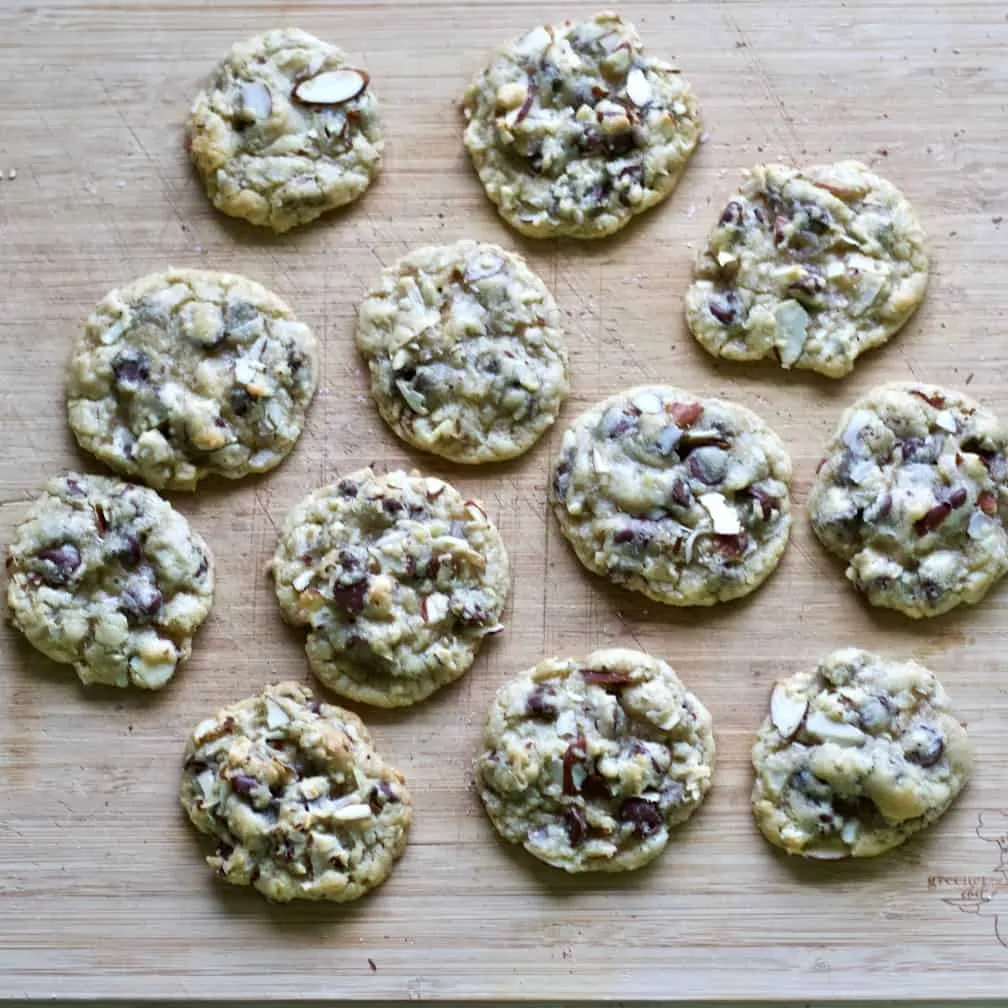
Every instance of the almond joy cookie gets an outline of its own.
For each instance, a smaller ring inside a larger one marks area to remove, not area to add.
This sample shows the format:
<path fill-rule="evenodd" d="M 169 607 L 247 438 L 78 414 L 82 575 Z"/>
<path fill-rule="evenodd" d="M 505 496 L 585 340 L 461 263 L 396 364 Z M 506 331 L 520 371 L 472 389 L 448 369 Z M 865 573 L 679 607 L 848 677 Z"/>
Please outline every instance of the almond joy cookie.
<path fill-rule="evenodd" d="M 371 372 L 372 392 L 381 415 L 398 436 L 417 447 L 459 462 L 472 463 L 506 460 L 526 452 L 555 420 L 568 390 L 567 359 L 558 310 L 551 294 L 522 258 L 490 244 L 462 240 L 452 245 L 417 249 L 386 270 L 360 306 L 356 342 Z"/>
<path fill-rule="evenodd" d="M 56 662 L 72 664 L 82 682 L 156 689 L 162 688 L 191 653 L 193 635 L 210 611 L 214 587 L 213 558 L 205 542 L 190 527 L 187 521 L 153 490 L 109 478 L 72 473 L 51 479 L 16 530 L 7 557 L 9 618 L 37 649 Z"/>
<path fill-rule="evenodd" d="M 662 201 L 674 188 L 700 137 L 699 115 L 693 92 L 676 67 L 644 54 L 636 29 L 614 13 L 601 13 L 588 20 L 540 26 L 497 51 L 466 92 L 461 106 L 467 122 L 464 141 L 485 190 L 503 218 L 520 232 L 533 237 L 566 236 L 594 238 L 616 233 L 636 215 Z"/>
<path fill-rule="evenodd" d="M 759 730 L 752 757 L 756 775 L 751 801 L 758 826 L 768 841 L 789 852 L 818 860 L 874 856 L 892 849 L 939 818 L 963 788 L 971 771 L 971 751 L 965 729 L 949 710 L 945 691 L 932 672 L 913 662 L 893 662 L 862 650 L 848 648 L 826 655 L 814 672 L 800 673 L 774 686 L 769 715 Z"/>
<path fill-rule="evenodd" d="M 809 508 L 813 529 L 826 548 L 847 562 L 846 576 L 872 605 L 895 609 L 915 618 L 939 615 L 962 603 L 977 603 L 1008 568 L 1008 434 L 995 416 L 965 395 L 929 384 L 893 383 L 877 388 L 845 411 L 810 491 Z"/>
<path fill-rule="evenodd" d="M 314 335 L 280 298 L 259 284 L 239 276 L 212 271 L 175 269 L 147 276 L 109 293 L 94 310 L 72 352 L 67 389 L 69 423 L 80 445 L 116 471 L 162 489 L 191 490 L 208 473 L 234 479 L 274 468 L 289 453 L 300 433 L 317 384 L 317 349 Z"/>
<path fill-rule="evenodd" d="M 382 477 L 365 468 L 313 493 L 289 512 L 270 568 L 283 616 L 291 625 L 308 627 L 306 651 L 311 669 L 324 685 L 343 696 L 383 708 L 416 703 L 467 672 L 484 637 L 502 630 L 500 620 L 509 586 L 508 560 L 501 537 L 478 501 L 464 499 L 452 486 L 440 480 L 395 470 Z"/>
<path fill-rule="evenodd" d="M 186 126 L 185 143 L 213 205 L 224 213 L 282 233 L 360 197 L 380 172 L 383 142 L 377 104 L 367 71 L 349 64 L 342 51 L 301 30 L 290 28 L 271 31 L 235 45 L 194 101 Z"/>
<path fill-rule="evenodd" d="M 860 354 L 887 341 L 908 319 L 924 297 L 928 271 L 924 233 L 905 197 L 890 183 L 854 160 L 797 170 L 780 164 L 759 165 L 749 172 L 739 193 L 728 203 L 697 261 L 696 278 L 685 297 L 687 322 L 695 338 L 711 354 L 738 362 L 775 356 L 783 368 L 809 369 L 834 378 L 848 374 Z"/>
<path fill-rule="evenodd" d="M 355 714 L 313 698 L 310 691 L 294 682 L 267 687 L 264 692 L 224 709 L 198 725 L 186 744 L 180 795 L 181 804 L 198 830 L 216 840 L 218 847 L 206 860 L 220 878 L 235 885 L 250 885 L 272 901 L 300 900 L 354 901 L 384 882 L 406 845 L 412 804 L 402 775 L 386 764 L 374 750 L 368 730 Z"/>
<path fill-rule="evenodd" d="M 561 452 L 553 473 L 549 497 L 562 531 L 587 569 L 662 603 L 679 606 L 712 604 L 749 594 L 773 572 L 783 554 L 791 526 L 789 491 L 792 464 L 778 437 L 755 413 L 741 406 L 666 386 L 647 386 L 614 395 L 582 414 L 564 434 Z"/>
<path fill-rule="evenodd" d="M 594 652 L 584 663 L 570 659 L 548 659 L 500 688 L 491 706 L 484 734 L 484 750 L 476 764 L 476 786 L 492 823 L 507 842 L 522 844 L 533 856 L 568 872 L 633 870 L 649 863 L 665 849 L 671 828 L 687 820 L 698 808 L 711 784 L 715 751 L 710 714 L 664 661 L 633 650 L 615 649 Z"/>

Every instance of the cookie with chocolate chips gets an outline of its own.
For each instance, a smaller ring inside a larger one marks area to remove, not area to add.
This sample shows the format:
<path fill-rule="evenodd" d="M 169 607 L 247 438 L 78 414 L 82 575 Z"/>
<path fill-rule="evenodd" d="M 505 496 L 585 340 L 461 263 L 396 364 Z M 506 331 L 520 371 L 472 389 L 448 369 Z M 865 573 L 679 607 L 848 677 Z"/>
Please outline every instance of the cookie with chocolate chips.
<path fill-rule="evenodd" d="M 271 31 L 235 45 L 194 101 L 184 132 L 187 150 L 214 206 L 225 214 L 283 233 L 360 197 L 377 177 L 381 166 L 383 141 L 377 103 L 367 70 L 350 64 L 341 50 L 301 30 L 291 28 Z"/>
<path fill-rule="evenodd" d="M 787 544 L 791 523 L 789 492 L 792 464 L 778 437 L 755 413 L 742 406 L 666 386 L 641 386 L 613 396 L 583 413 L 565 433 L 550 485 L 550 500 L 561 530 L 586 568 L 667 605 L 709 605 L 746 595 L 757 588 L 775 569 Z"/>
<path fill-rule="evenodd" d="M 484 734 L 484 749 L 476 763 L 476 787 L 492 823 L 506 841 L 519 844 L 546 863 L 570 872 L 633 870 L 659 857 L 668 842 L 670 830 L 688 819 L 698 808 L 711 785 L 715 751 L 710 712 L 685 688 L 668 663 L 635 650 L 613 649 L 594 652 L 586 660 L 548 659 L 501 687 L 490 708 Z"/>
<path fill-rule="evenodd" d="M 760 729 L 751 756 L 756 775 L 751 801 L 757 824 L 767 840 L 790 853 L 816 859 L 876 856 L 897 846 L 941 817 L 968 781 L 972 759 L 966 731 L 949 709 L 947 695 L 932 672 L 913 662 L 895 662 L 853 647 L 827 654 L 813 672 L 800 673 L 774 686 L 769 715 Z"/>
<path fill-rule="evenodd" d="M 382 416 L 398 436 L 417 447 L 458 462 L 475 463 L 506 460 L 526 452 L 555 421 L 568 390 L 567 359 L 558 310 L 552 295 L 521 257 L 490 244 L 462 240 L 452 245 L 417 249 L 383 272 L 378 284 L 368 292 L 359 309 L 357 344 L 369 367 L 373 395 Z"/>
<path fill-rule="evenodd" d="M 224 709 L 196 726 L 186 745 L 179 801 L 197 829 L 218 843 L 206 860 L 220 878 L 234 885 L 250 885 L 274 902 L 297 900 L 355 901 L 385 881 L 405 848 L 412 815 L 411 800 L 402 775 L 387 764 L 374 749 L 368 730 L 355 714 L 313 698 L 311 692 L 299 684 L 287 681 Z"/>
<path fill-rule="evenodd" d="M 777 164 L 758 165 L 749 172 L 740 190 L 726 206 L 697 261 L 694 282 L 685 295 L 687 324 L 698 342 L 713 355 L 736 361 L 776 358 L 783 368 L 809 369 L 834 378 L 848 374 L 860 354 L 887 341 L 910 317 L 924 297 L 929 271 L 924 232 L 905 196 L 893 185 L 854 160 L 799 169 Z"/>
<path fill-rule="evenodd" d="M 284 619 L 309 631 L 305 649 L 313 672 L 330 690 L 352 699 L 383 708 L 414 704 L 466 673 L 485 637 L 503 630 L 500 620 L 509 588 L 508 560 L 501 537 L 480 502 L 465 498 L 442 480 L 396 471 L 380 476 L 366 468 L 312 493 L 289 512 L 270 567 Z"/>
<path fill-rule="evenodd" d="M 7 556 L 9 618 L 37 649 L 55 661 L 72 665 L 83 683 L 160 689 L 191 654 L 193 635 L 210 611 L 214 587 L 213 558 L 207 545 L 182 516 L 154 491 L 111 478 L 71 473 L 51 479 L 16 530 Z"/>
<path fill-rule="evenodd" d="M 259 284 L 239 276 L 214 271 L 173 269 L 139 279 L 106 295 L 93 312 L 73 348 L 66 391 L 69 423 L 80 445 L 116 471 L 160 489 L 191 490 L 208 473 L 234 479 L 272 469 L 285 458 L 300 435 L 317 383 L 317 347 L 313 333 L 280 298 Z"/>
<path fill-rule="evenodd" d="M 810 491 L 809 510 L 813 528 L 824 547 L 847 562 L 846 576 L 870 603 L 918 618 L 940 615 L 958 605 L 978 602 L 1008 569 L 1008 432 L 992 413 L 969 397 L 955 391 L 921 383 L 891 383 L 878 387 L 845 411 Z"/>
<path fill-rule="evenodd" d="M 634 26 L 612 13 L 601 13 L 587 20 L 540 26 L 498 50 L 466 92 L 461 106 L 467 123 L 463 140 L 486 192 L 502 217 L 517 230 L 532 237 L 568 236 L 594 239 L 617 232 L 635 216 L 665 199 L 674 188 L 699 140 L 700 128 L 696 99 L 687 81 L 673 65 L 645 54 Z"/>

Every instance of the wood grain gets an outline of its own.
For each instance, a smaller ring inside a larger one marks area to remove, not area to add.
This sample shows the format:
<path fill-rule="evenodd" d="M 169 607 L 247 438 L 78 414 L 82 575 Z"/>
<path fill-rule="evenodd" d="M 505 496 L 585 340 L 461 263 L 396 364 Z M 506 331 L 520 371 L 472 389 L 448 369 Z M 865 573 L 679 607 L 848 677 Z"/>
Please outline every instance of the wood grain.
<path fill-rule="evenodd" d="M 603 999 L 996 997 L 1008 984 L 1008 892 L 996 844 L 977 835 L 978 816 L 1008 815 L 1008 681 L 1004 586 L 980 606 L 920 625 L 869 611 L 857 601 L 800 518 L 816 461 L 843 405 L 881 381 L 912 376 L 963 387 L 1008 416 L 1005 267 L 1008 73 L 1005 4 L 991 0 L 829 0 L 624 3 L 652 50 L 677 58 L 699 94 L 709 135 L 673 198 L 614 240 L 592 245 L 520 241 L 490 211 L 462 151 L 456 100 L 488 48 L 542 20 L 580 12 L 521 0 L 307 2 L 6 0 L 0 7 L 0 165 L 18 176 L 0 183 L 0 488 L 0 536 L 5 540 L 44 479 L 66 466 L 96 468 L 75 451 L 64 420 L 61 385 L 70 340 L 94 302 L 113 284 L 169 264 L 236 269 L 278 290 L 322 336 L 323 385 L 298 450 L 273 476 L 176 499 L 219 555 L 219 599 L 189 665 L 163 696 L 81 689 L 68 671 L 42 661 L 7 627 L 0 638 L 0 995 L 6 998 Z M 373 897 L 351 907 L 269 907 L 255 895 L 214 884 L 175 799 L 181 740 L 200 716 L 281 677 L 307 677 L 299 636 L 283 627 L 263 569 L 286 509 L 309 490 L 366 462 L 422 467 L 485 499 L 511 550 L 515 577 L 506 633 L 488 645 L 469 677 L 413 712 L 365 714 L 384 753 L 406 772 L 418 805 L 411 847 L 391 880 Z M 415 245 L 469 236 L 521 249 L 554 290 L 567 316 L 574 386 L 562 423 L 602 395 L 641 380 L 661 379 L 749 404 L 776 426 L 795 457 L 798 524 L 780 572 L 752 599 L 708 612 L 665 610 L 605 586 L 581 571 L 545 512 L 545 483 L 558 432 L 516 464 L 471 470 L 413 454 L 389 434 L 374 412 L 352 343 L 354 304 L 376 270 Z M 667 657 L 714 712 L 719 755 L 713 795 L 653 868 L 625 878 L 567 879 L 498 843 L 467 786 L 483 713 L 498 684 L 546 654 L 579 654 L 608 644 L 636 645 Z M 799 163 L 852 155 L 879 167 L 911 196 L 930 232 L 934 266 L 929 301 L 903 334 L 841 382 L 713 363 L 685 333 L 680 307 L 693 253 L 745 166 L 769 157 Z M 747 806 L 749 746 L 773 679 L 809 666 L 822 651 L 848 642 L 926 661 L 943 677 L 977 744 L 976 778 L 956 808 L 928 835 L 877 862 L 815 868 L 778 856 L 756 835 Z M 235 39 L 281 23 L 293 23 L 341 45 L 370 69 L 383 104 L 389 150 L 382 180 L 357 206 L 289 237 L 272 239 L 211 212 L 182 154 L 180 124 L 202 77 Z"/>

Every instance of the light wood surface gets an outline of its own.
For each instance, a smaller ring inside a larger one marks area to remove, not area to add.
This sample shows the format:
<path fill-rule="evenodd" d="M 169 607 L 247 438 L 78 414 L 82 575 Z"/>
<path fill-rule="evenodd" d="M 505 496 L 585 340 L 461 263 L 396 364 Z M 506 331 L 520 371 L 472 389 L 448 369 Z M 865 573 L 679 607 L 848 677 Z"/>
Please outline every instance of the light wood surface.
<path fill-rule="evenodd" d="M 867 610 L 808 531 L 803 508 L 818 455 L 843 406 L 881 381 L 912 376 L 963 387 L 1008 417 L 1006 331 L 1008 28 L 1004 3 L 987 0 L 829 0 L 624 3 L 652 50 L 677 59 L 699 94 L 708 135 L 674 197 L 617 239 L 595 244 L 520 241 L 490 211 L 461 147 L 457 98 L 490 47 L 538 22 L 594 9 L 514 0 L 313 2 L 5 0 L 0 6 L 0 166 L 18 176 L 0 183 L 0 536 L 4 543 L 42 481 L 64 467 L 98 468 L 73 449 L 60 388 L 70 340 L 94 302 L 112 285 L 171 264 L 235 269 L 276 289 L 322 337 L 323 383 L 302 440 L 288 462 L 271 476 L 175 499 L 218 554 L 218 599 L 190 663 L 162 695 L 81 689 L 70 671 L 43 661 L 6 626 L 0 637 L 0 996 L 337 999 L 982 998 L 1008 991 L 1008 869 L 996 832 L 1008 833 L 1008 587 L 973 609 L 919 625 Z M 182 740 L 200 716 L 282 677 L 307 678 L 300 635 L 283 627 L 264 568 L 285 510 L 309 490 L 366 463 L 419 466 L 485 499 L 510 549 L 515 577 L 505 633 L 488 644 L 469 676 L 416 710 L 365 714 L 383 752 L 406 773 L 417 803 L 411 847 L 387 885 L 358 905 L 269 907 L 256 895 L 214 883 L 175 798 Z M 603 394 L 657 378 L 748 404 L 775 425 L 795 457 L 796 531 L 778 574 L 750 600 L 709 611 L 672 611 L 609 588 L 581 571 L 547 514 L 544 489 L 559 430 L 516 464 L 467 470 L 407 451 L 378 420 L 352 343 L 354 304 L 377 270 L 410 248 L 469 235 L 523 251 L 553 289 L 567 317 L 574 387 L 561 424 Z M 543 657 L 622 643 L 665 655 L 713 711 L 719 752 L 714 792 L 653 868 L 622 878 L 569 879 L 498 843 L 467 784 L 485 708 L 500 682 Z M 717 366 L 685 333 L 680 304 L 694 251 L 745 167 L 763 158 L 802 163 L 850 156 L 875 165 L 908 193 L 930 232 L 934 271 L 927 304 L 902 335 L 839 383 L 762 367 Z M 944 679 L 977 744 L 976 777 L 955 809 L 925 837 L 878 861 L 811 867 L 775 854 L 757 835 L 748 810 L 748 750 L 772 680 L 809 666 L 823 650 L 850 643 L 925 661 Z M 370 69 L 384 108 L 388 155 L 382 180 L 357 206 L 286 238 L 270 238 L 212 212 L 185 163 L 180 125 L 201 79 L 234 40 L 279 24 L 296 24 L 342 46 Z"/>

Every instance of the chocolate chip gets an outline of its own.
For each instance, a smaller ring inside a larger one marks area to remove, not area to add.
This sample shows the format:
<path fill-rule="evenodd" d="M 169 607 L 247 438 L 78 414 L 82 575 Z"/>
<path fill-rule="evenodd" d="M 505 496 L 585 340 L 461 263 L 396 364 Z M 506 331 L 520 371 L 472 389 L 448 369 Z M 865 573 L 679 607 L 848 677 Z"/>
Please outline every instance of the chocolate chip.
<path fill-rule="evenodd" d="M 913 523 L 914 530 L 917 535 L 922 537 L 928 533 L 937 529 L 946 519 L 951 512 L 952 506 L 948 501 L 942 501 L 935 505 L 922 517 Z"/>
<path fill-rule="evenodd" d="M 230 776 L 230 783 L 233 790 L 238 793 L 244 795 L 248 795 L 259 786 L 259 782 L 253 777 L 241 773 Z"/>
<path fill-rule="evenodd" d="M 147 382 L 150 377 L 150 363 L 148 357 L 142 352 L 132 349 L 123 349 L 114 359 L 112 363 L 112 370 L 116 384 L 124 386 L 137 386 Z"/>
<path fill-rule="evenodd" d="M 779 508 L 780 502 L 758 486 L 753 485 L 746 488 L 745 492 L 752 496 L 758 505 L 764 520 L 768 520 L 771 516 L 774 510 Z"/>
<path fill-rule="evenodd" d="M 77 547 L 70 543 L 65 543 L 59 546 L 47 548 L 38 551 L 36 555 L 48 565 L 41 572 L 44 581 L 52 587 L 58 587 L 67 583 L 81 564 L 81 556 Z"/>
<path fill-rule="evenodd" d="M 347 479 L 342 479 L 337 486 L 337 491 L 343 498 L 355 498 L 358 494 L 359 490 L 358 486 L 354 481 Z"/>
<path fill-rule="evenodd" d="M 125 567 L 130 568 L 136 567 L 142 559 L 142 549 L 138 538 L 134 535 L 123 532 L 109 548 L 109 555 Z"/>
<path fill-rule="evenodd" d="M 155 584 L 143 576 L 137 575 L 129 577 L 123 590 L 120 607 L 131 622 L 145 622 L 151 620 L 159 611 L 163 602 L 162 594 Z"/>
<path fill-rule="evenodd" d="M 735 534 L 718 534 L 713 537 L 715 546 L 721 554 L 732 559 L 738 559 L 743 555 L 748 545 L 748 536 L 743 532 Z"/>
<path fill-rule="evenodd" d="M 710 299 L 708 306 L 710 313 L 717 321 L 726 326 L 733 324 L 736 320 L 739 304 L 737 296 L 732 290 L 719 297 L 714 297 Z"/>
<path fill-rule="evenodd" d="M 580 670 L 582 676 L 587 682 L 604 687 L 621 687 L 631 684 L 633 680 L 630 674 L 621 670 L 585 668 Z"/>
<path fill-rule="evenodd" d="M 632 528 L 624 528 L 617 531 L 613 536 L 613 544 L 625 544 L 633 541 L 635 537 L 635 534 Z"/>
<path fill-rule="evenodd" d="M 602 801 L 606 801 L 611 799 L 612 795 L 610 788 L 609 781 L 598 772 L 597 769 L 593 769 L 587 774 L 581 789 L 582 795 L 590 799 Z"/>
<path fill-rule="evenodd" d="M 569 460 L 565 459 L 559 462 L 556 467 L 553 478 L 553 484 L 554 494 L 557 499 L 561 500 L 565 497 L 570 485 L 570 478 L 571 466 Z"/>
<path fill-rule="evenodd" d="M 583 809 L 578 806 L 569 806 L 566 812 L 565 822 L 571 847 L 578 847 L 586 840 L 588 832 L 588 823 Z"/>
<path fill-rule="evenodd" d="M 705 485 L 714 485 L 718 483 L 724 478 L 728 464 L 728 456 L 719 448 L 707 446 L 703 446 L 687 456 L 687 468 L 691 476 Z"/>
<path fill-rule="evenodd" d="M 621 821 L 631 824 L 637 833 L 646 838 L 658 833 L 664 825 L 664 820 L 659 807 L 654 803 L 642 798 L 633 797 L 625 800 L 621 806 L 619 816 Z"/>
<path fill-rule="evenodd" d="M 948 502 L 952 509 L 960 507 L 966 502 L 968 495 L 967 490 L 961 486 L 951 493 L 947 499 Z"/>
<path fill-rule="evenodd" d="M 333 585 L 332 590 L 332 597 L 334 604 L 350 614 L 359 614 L 364 608 L 368 590 L 368 583 L 366 579 L 351 585 L 345 586 Z"/>
<path fill-rule="evenodd" d="M 936 461 L 940 452 L 940 440 L 932 437 L 923 438 L 911 437 L 903 441 L 900 445 L 900 450 L 904 460 L 922 463 L 930 463 Z"/>
<path fill-rule="evenodd" d="M 230 407 L 233 413 L 238 416 L 244 416 L 253 405 L 253 401 L 252 397 L 244 387 L 235 384 L 230 390 L 228 394 L 228 399 Z"/>
<path fill-rule="evenodd" d="M 564 754 L 563 761 L 563 778 L 562 782 L 563 794 L 571 796 L 578 792 L 573 779 L 573 768 L 576 762 L 587 755 L 587 745 L 585 737 L 579 733 L 576 739 L 569 744 Z"/>
<path fill-rule="evenodd" d="M 669 494 L 672 501 L 682 507 L 689 507 L 692 501 L 692 494 L 687 482 L 678 476 L 674 481 L 670 489 Z"/>
<path fill-rule="evenodd" d="M 81 485 L 78 480 L 69 477 L 64 480 L 64 484 L 66 488 L 68 495 L 75 497 L 81 497 L 86 496 L 86 492 Z"/>
<path fill-rule="evenodd" d="M 989 491 L 985 490 L 978 495 L 977 504 L 982 512 L 988 516 L 992 516 L 996 514 L 998 510 L 997 499 L 995 495 Z"/>
<path fill-rule="evenodd" d="M 915 763 L 923 768 L 934 766 L 941 758 L 944 752 L 944 740 L 940 733 L 930 725 L 919 724 L 913 732 L 910 739 L 911 746 L 906 752 L 906 758 L 911 762 Z"/>
<path fill-rule="evenodd" d="M 543 719 L 552 720 L 557 712 L 555 701 L 555 689 L 536 685 L 528 696 L 526 702 L 526 710 L 529 716 Z"/>
<path fill-rule="evenodd" d="M 368 801 L 372 811 L 377 816 L 386 805 L 392 804 L 396 804 L 401 801 L 390 784 L 384 780 L 380 780 L 371 790 Z"/>
<path fill-rule="evenodd" d="M 385 513 L 390 516 L 395 516 L 401 513 L 404 509 L 402 502 L 395 498 L 387 497 L 382 500 L 382 508 Z"/>
<path fill-rule="evenodd" d="M 736 226 L 741 223 L 743 212 L 741 204 L 736 201 L 730 201 L 720 217 L 719 223 L 724 226 Z"/>
<path fill-rule="evenodd" d="M 834 796 L 829 784 L 817 777 L 805 766 L 791 774 L 788 782 L 789 786 L 815 800 L 820 801 L 828 801 Z"/>

